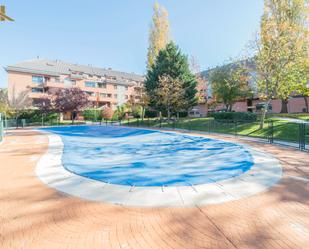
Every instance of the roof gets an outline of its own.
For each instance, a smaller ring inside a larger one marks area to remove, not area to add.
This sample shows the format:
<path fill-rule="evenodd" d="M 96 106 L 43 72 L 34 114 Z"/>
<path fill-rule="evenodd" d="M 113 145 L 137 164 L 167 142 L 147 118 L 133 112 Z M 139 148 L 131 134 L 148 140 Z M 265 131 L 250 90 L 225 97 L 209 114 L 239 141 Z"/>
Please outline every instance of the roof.
<path fill-rule="evenodd" d="M 27 72 L 31 73 L 44 74 L 54 76 L 58 76 L 62 74 L 68 75 L 72 75 L 76 77 L 76 74 L 81 73 L 91 75 L 116 77 L 117 80 L 121 81 L 124 79 L 130 79 L 136 81 L 143 81 L 144 77 L 140 75 L 132 73 L 129 73 L 102 68 L 82 65 L 70 63 L 59 60 L 33 59 L 35 60 L 29 60 L 17 63 L 18 64 L 7 66 L 5 69 L 8 71 Z"/>
<path fill-rule="evenodd" d="M 209 78 L 211 72 L 217 68 L 226 67 L 230 67 L 235 68 L 239 66 L 240 65 L 242 65 L 254 71 L 256 66 L 254 60 L 254 58 L 249 58 L 249 59 L 237 61 L 237 62 L 228 63 L 221 66 L 219 66 L 205 70 L 200 72 L 201 75 L 207 79 Z"/>

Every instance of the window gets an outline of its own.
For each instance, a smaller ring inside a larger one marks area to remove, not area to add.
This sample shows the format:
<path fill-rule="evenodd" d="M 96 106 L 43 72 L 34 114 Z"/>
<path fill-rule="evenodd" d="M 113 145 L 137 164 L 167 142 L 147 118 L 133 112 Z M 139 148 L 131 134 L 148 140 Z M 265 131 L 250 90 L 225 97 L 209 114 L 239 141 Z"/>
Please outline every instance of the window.
<path fill-rule="evenodd" d="M 87 93 L 89 96 L 93 96 L 97 95 L 93 92 L 86 91 L 86 95 Z"/>
<path fill-rule="evenodd" d="M 32 76 L 32 82 L 42 84 L 40 83 L 44 83 L 44 77 L 42 76 Z"/>
<path fill-rule="evenodd" d="M 128 95 L 125 95 L 125 99 L 128 99 Z"/>
<path fill-rule="evenodd" d="M 54 79 L 52 81 L 56 83 L 60 83 L 60 79 L 57 77 L 51 79 Z"/>
<path fill-rule="evenodd" d="M 96 87 L 96 82 L 86 81 L 85 82 L 85 87 Z"/>
<path fill-rule="evenodd" d="M 36 93 L 43 93 L 44 91 L 44 89 L 42 88 L 33 88 L 32 87 L 31 92 Z"/>
<path fill-rule="evenodd" d="M 116 94 L 114 94 L 114 98 L 117 98 L 119 96 Z"/>
<path fill-rule="evenodd" d="M 125 90 L 128 90 L 128 86 L 127 87 L 126 85 Z"/>
<path fill-rule="evenodd" d="M 100 93 L 100 97 L 106 97 L 107 96 L 106 93 Z"/>
<path fill-rule="evenodd" d="M 98 83 L 98 87 L 100 88 L 104 88 L 105 90 L 106 86 L 106 83 Z"/>
<path fill-rule="evenodd" d="M 117 89 L 117 85 L 114 85 L 114 89 Z"/>
<path fill-rule="evenodd" d="M 112 97 L 112 94 L 107 94 L 107 97 L 110 98 Z"/>

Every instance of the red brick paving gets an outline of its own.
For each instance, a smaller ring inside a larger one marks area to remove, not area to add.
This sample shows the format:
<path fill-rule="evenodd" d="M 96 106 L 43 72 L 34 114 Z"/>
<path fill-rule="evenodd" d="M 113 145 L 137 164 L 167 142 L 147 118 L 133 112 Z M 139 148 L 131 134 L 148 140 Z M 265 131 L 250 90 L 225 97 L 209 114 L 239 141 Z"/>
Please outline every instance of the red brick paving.
<path fill-rule="evenodd" d="M 309 154 L 295 150 L 251 142 L 245 142 L 255 147 L 265 150 L 276 156 L 283 163 L 284 174 L 280 183 L 264 193 L 240 200 L 217 205 L 197 206 L 193 208 L 130 208 L 87 201 L 65 195 L 47 187 L 35 175 L 34 170 L 38 159 L 47 149 L 47 136 L 30 131 L 27 132 L 12 132 L 0 147 L 0 248 L 32 248 L 45 249 L 112 248 L 139 248 L 143 249 L 172 248 L 182 248 L 186 249 L 197 248 L 281 248 L 309 248 L 309 183 L 289 176 L 295 176 L 309 179 Z"/>

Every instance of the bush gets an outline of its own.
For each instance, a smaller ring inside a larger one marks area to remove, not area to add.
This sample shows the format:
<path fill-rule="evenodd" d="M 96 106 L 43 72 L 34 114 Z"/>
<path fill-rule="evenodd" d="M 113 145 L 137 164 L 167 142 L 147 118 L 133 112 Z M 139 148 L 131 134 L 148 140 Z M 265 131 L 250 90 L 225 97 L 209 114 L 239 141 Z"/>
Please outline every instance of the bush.
<path fill-rule="evenodd" d="M 19 116 L 18 115 L 18 119 L 26 119 L 28 123 L 34 123 L 41 122 L 42 120 L 42 112 L 39 110 L 26 110 L 22 112 L 21 112 Z M 58 118 L 58 114 L 56 113 L 49 113 L 47 114 L 43 114 L 44 122 L 48 122 L 52 120 L 56 120 Z"/>
<path fill-rule="evenodd" d="M 158 112 L 153 110 L 146 109 L 145 112 L 145 116 L 144 114 L 145 118 L 154 118 L 158 116 Z"/>
<path fill-rule="evenodd" d="M 105 119 L 111 119 L 113 117 L 113 113 L 114 113 L 112 109 L 109 107 L 105 107 L 104 109 L 103 107 L 102 117 Z"/>
<path fill-rule="evenodd" d="M 90 120 L 92 121 L 97 120 L 101 120 L 102 118 L 102 110 L 96 109 L 86 109 L 86 111 L 85 109 L 83 113 L 84 119 L 85 120 Z"/>
<path fill-rule="evenodd" d="M 256 113 L 244 112 L 215 112 L 217 113 L 212 113 L 211 112 L 210 117 L 212 117 L 216 120 L 221 120 L 238 121 L 256 121 L 257 119 L 257 115 Z"/>

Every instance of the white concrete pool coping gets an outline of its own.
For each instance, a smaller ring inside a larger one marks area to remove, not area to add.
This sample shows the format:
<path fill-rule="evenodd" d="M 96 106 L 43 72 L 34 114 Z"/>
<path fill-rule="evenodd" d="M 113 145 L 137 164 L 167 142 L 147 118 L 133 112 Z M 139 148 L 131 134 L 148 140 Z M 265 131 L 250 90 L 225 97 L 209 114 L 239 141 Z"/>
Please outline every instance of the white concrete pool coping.
<path fill-rule="evenodd" d="M 50 187 L 67 194 L 87 200 L 120 205 L 136 207 L 176 207 L 215 204 L 236 200 L 254 195 L 262 192 L 274 185 L 282 178 L 282 169 L 278 160 L 271 155 L 259 150 L 253 148 L 247 145 L 240 144 L 250 152 L 253 158 L 254 164 L 251 169 L 240 176 L 216 182 L 204 184 L 188 186 L 142 187 L 112 184 L 87 178 L 70 172 L 65 169 L 62 164 L 63 143 L 61 137 L 53 133 L 43 132 L 47 134 L 49 142 L 47 151 L 40 159 L 36 168 L 36 173 L 40 180 Z M 185 134 L 189 136 L 197 136 L 199 135 Z M 219 140 L 225 140 L 220 138 Z M 42 130 L 37 131 L 42 132 Z"/>

